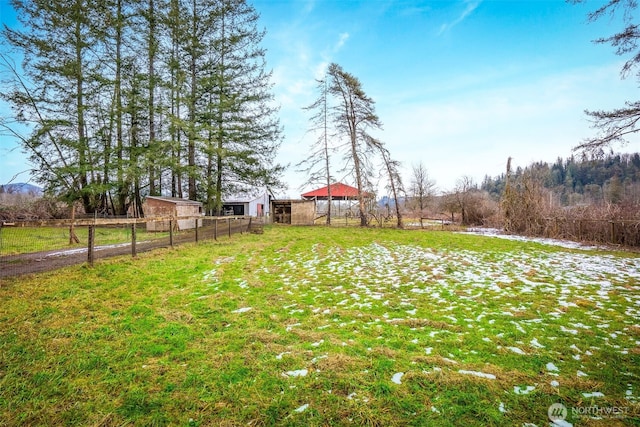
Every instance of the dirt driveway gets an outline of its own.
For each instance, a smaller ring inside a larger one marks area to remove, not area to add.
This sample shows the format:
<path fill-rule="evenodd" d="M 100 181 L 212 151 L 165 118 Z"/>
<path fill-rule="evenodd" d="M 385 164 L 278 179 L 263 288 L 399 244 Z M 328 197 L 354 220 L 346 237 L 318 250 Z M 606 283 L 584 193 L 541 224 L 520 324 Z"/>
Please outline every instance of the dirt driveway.
<path fill-rule="evenodd" d="M 88 251 L 86 247 L 63 250 L 56 250 L 16 255 L 0 256 L 0 279 L 4 278 L 54 270 L 64 267 L 88 262 Z M 98 246 L 94 247 L 94 260 L 117 256 L 128 255 L 132 254 L 131 242 L 119 244 Z M 165 237 L 146 241 L 140 241 L 136 243 L 136 253 L 146 252 L 154 249 L 172 246 L 169 237 Z M 182 231 L 173 236 L 173 244 L 177 245 L 195 241 L 195 231 Z M 247 225 L 239 221 L 223 231 L 219 229 L 215 235 L 219 236 L 230 235 L 247 231 Z M 203 227 L 199 229 L 198 240 L 210 240 L 214 238 L 214 227 Z"/>

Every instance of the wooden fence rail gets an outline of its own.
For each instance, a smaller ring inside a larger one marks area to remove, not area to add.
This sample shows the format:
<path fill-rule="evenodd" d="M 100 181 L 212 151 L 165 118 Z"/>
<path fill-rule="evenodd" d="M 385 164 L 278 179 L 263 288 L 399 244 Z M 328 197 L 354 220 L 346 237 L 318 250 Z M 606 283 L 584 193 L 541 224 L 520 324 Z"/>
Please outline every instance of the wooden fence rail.
<path fill-rule="evenodd" d="M 62 266 L 86 262 L 91 266 L 97 258 L 129 254 L 135 258 L 139 252 L 161 247 L 171 247 L 178 244 L 203 240 L 215 240 L 238 233 L 262 231 L 263 223 L 259 220 L 245 216 L 225 216 L 221 217 L 203 216 L 186 216 L 180 217 L 126 218 L 67 219 L 57 220 L 21 221 L 9 223 L 0 223 L 0 278 L 9 276 L 54 269 Z M 69 236 L 77 230 L 86 229 L 86 244 L 70 246 L 63 243 L 66 232 L 58 234 L 54 231 L 57 244 L 45 248 L 35 244 L 44 237 L 38 235 L 39 231 L 52 228 L 68 228 Z M 157 222 L 167 225 L 165 229 L 156 232 L 156 227 L 147 228 L 143 238 L 139 236 L 145 225 L 152 222 Z M 191 226 L 185 226 L 186 221 L 193 221 Z M 11 241 L 17 234 L 21 240 Z M 111 235 L 114 231 L 118 234 L 115 238 Z M 18 229 L 34 229 L 22 232 Z M 15 229 L 13 234 L 10 229 Z M 100 239 L 105 243 L 101 244 Z"/>

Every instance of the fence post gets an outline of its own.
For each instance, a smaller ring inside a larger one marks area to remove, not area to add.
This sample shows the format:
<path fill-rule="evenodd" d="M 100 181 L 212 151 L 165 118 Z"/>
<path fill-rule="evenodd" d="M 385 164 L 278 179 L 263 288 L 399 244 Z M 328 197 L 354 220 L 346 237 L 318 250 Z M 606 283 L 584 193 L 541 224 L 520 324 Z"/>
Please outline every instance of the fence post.
<path fill-rule="evenodd" d="M 230 218 L 227 219 L 228 229 L 228 237 L 231 238 L 231 223 Z"/>
<path fill-rule="evenodd" d="M 87 260 L 90 266 L 94 266 L 94 248 L 95 226 L 93 225 L 89 225 L 88 230 L 88 256 Z"/>
<path fill-rule="evenodd" d="M 132 240 L 131 245 L 131 251 L 132 257 L 136 257 L 137 254 L 136 249 L 136 232 L 137 230 L 136 223 L 131 224 L 131 236 Z"/>
<path fill-rule="evenodd" d="M 195 241 L 198 242 L 199 238 L 198 232 L 199 232 L 198 224 L 199 220 L 197 217 L 195 220 Z"/>
<path fill-rule="evenodd" d="M 610 221 L 610 231 L 611 239 L 610 237 L 611 243 L 615 244 L 615 223 L 614 221 Z"/>
<path fill-rule="evenodd" d="M 578 226 L 579 228 L 578 232 L 579 238 L 579 240 L 582 240 L 583 238 L 583 220 L 581 219 L 577 222 L 579 222 Z"/>
<path fill-rule="evenodd" d="M 218 230 L 218 219 L 217 216 L 214 220 L 214 240 L 216 240 L 217 242 Z"/>
<path fill-rule="evenodd" d="M 169 242 L 171 247 L 173 247 L 174 244 L 173 239 L 173 223 L 174 223 L 173 219 L 170 219 L 169 222 L 170 227 L 169 234 Z"/>

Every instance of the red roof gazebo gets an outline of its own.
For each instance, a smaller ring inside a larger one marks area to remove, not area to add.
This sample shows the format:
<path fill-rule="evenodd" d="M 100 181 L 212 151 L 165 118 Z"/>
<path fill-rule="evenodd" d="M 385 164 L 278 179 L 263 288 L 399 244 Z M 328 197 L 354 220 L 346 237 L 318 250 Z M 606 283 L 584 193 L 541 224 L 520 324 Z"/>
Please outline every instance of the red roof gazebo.
<path fill-rule="evenodd" d="M 356 200 L 358 197 L 358 192 L 357 188 L 341 183 L 330 184 L 331 196 L 332 200 Z M 303 194 L 300 196 L 304 199 L 328 200 L 328 191 L 329 187 L 327 186 Z M 369 196 L 369 194 L 365 192 L 365 197 Z"/>

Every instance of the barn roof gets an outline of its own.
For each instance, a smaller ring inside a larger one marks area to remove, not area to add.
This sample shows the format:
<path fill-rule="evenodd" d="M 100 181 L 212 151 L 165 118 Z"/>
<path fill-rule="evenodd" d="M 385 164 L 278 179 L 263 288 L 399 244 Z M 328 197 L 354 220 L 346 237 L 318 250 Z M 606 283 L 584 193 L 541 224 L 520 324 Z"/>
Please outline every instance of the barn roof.
<path fill-rule="evenodd" d="M 357 199 L 358 195 L 358 189 L 354 187 L 341 183 L 336 183 L 330 185 L 332 199 L 338 200 Z M 328 199 L 328 186 L 327 186 L 302 194 L 301 197 L 307 199 L 315 198 L 318 199 Z"/>
<path fill-rule="evenodd" d="M 146 199 L 157 200 L 163 202 L 172 203 L 178 205 L 197 205 L 199 206 L 203 204 L 201 202 L 185 199 L 175 197 L 153 196 L 147 196 Z"/>
<path fill-rule="evenodd" d="M 256 187 L 252 188 L 247 188 L 240 192 L 236 193 L 223 194 L 223 204 L 245 203 L 249 203 L 254 201 L 258 199 L 268 198 L 270 196 L 268 188 L 264 187 Z"/>

